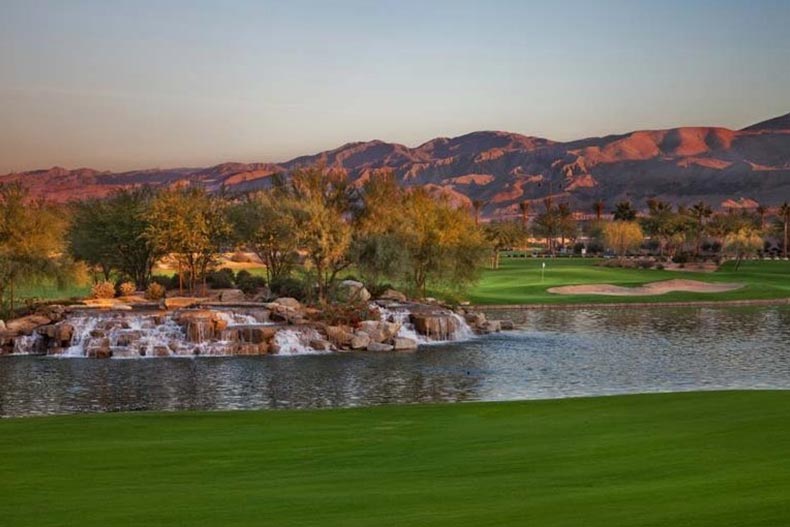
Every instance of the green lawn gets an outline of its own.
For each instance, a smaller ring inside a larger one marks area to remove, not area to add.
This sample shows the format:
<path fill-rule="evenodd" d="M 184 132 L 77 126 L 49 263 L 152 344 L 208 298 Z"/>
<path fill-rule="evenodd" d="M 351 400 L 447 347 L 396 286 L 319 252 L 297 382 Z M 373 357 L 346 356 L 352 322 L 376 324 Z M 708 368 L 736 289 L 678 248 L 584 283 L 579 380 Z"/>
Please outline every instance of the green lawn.
<path fill-rule="evenodd" d="M 538 526 L 780 526 L 790 522 L 790 391 L 661 394 L 531 402 L 379 407 L 347 410 L 91 415 L 0 420 L 0 523 L 5 527 L 164 525 L 469 526 L 533 525 Z"/>
<path fill-rule="evenodd" d="M 699 273 L 675 271 L 610 268 L 597 266 L 598 259 L 562 258 L 545 260 L 536 258 L 502 258 L 500 270 L 486 270 L 480 283 L 470 291 L 468 298 L 473 304 L 584 303 L 590 302 L 603 303 L 732 300 L 790 298 L 790 261 L 745 261 L 736 272 L 734 262 L 728 262 L 719 271 L 712 273 Z M 635 286 L 654 281 L 676 278 L 690 279 L 708 282 L 732 282 L 745 283 L 746 287 L 730 292 L 709 294 L 676 292 L 663 295 L 625 297 L 594 295 L 559 295 L 548 293 L 547 289 L 554 286 L 597 283 L 607 283 L 626 286 Z M 545 279 L 541 281 L 541 264 L 546 261 Z"/>

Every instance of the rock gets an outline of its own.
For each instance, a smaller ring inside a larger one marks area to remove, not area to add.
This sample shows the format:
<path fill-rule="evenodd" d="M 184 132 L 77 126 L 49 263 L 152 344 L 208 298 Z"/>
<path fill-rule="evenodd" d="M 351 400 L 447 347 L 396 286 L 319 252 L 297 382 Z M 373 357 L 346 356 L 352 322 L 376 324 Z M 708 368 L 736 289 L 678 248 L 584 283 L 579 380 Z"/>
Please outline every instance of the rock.
<path fill-rule="evenodd" d="M 322 339 L 310 339 L 309 346 L 315 350 L 322 351 L 330 351 L 332 346 L 330 342 Z"/>
<path fill-rule="evenodd" d="M 273 326 L 234 326 L 225 330 L 222 335 L 222 339 L 234 342 L 257 344 L 268 343 L 273 339 L 277 332 L 277 328 Z"/>
<path fill-rule="evenodd" d="M 291 297 L 281 297 L 274 300 L 271 304 L 277 304 L 281 306 L 295 310 L 302 310 L 303 306 L 299 301 Z"/>
<path fill-rule="evenodd" d="M 235 302 L 242 302 L 246 301 L 246 296 L 241 290 L 237 289 L 222 289 L 219 294 L 219 302 L 226 302 L 230 303 Z"/>
<path fill-rule="evenodd" d="M 479 328 L 480 331 L 487 334 L 488 333 L 501 332 L 501 322 L 497 320 L 489 320 L 482 324 Z"/>
<path fill-rule="evenodd" d="M 379 299 L 384 300 L 393 301 L 402 303 L 407 302 L 407 298 L 405 294 L 396 290 L 392 289 L 387 289 L 383 294 L 379 296 Z"/>
<path fill-rule="evenodd" d="M 54 334 L 52 338 L 56 342 L 57 346 L 65 348 L 70 346 L 75 330 L 74 326 L 68 323 L 61 323 L 57 325 L 56 324 Z"/>
<path fill-rule="evenodd" d="M 253 344 L 253 343 L 238 343 L 230 350 L 232 355 L 247 356 L 262 355 L 270 352 L 270 345 L 266 343 Z"/>
<path fill-rule="evenodd" d="M 54 304 L 50 305 L 42 306 L 36 310 L 36 314 L 43 316 L 49 319 L 53 322 L 59 322 L 63 320 L 66 313 L 66 308 L 61 305 Z"/>
<path fill-rule="evenodd" d="M 4 321 L 0 320 L 0 331 L 4 331 L 6 330 L 6 326 Z"/>
<path fill-rule="evenodd" d="M 506 331 L 511 331 L 515 329 L 514 321 L 510 320 L 502 320 L 500 323 L 501 330 Z"/>
<path fill-rule="evenodd" d="M 356 350 L 361 349 L 365 349 L 370 344 L 371 340 L 369 335 L 362 332 L 360 332 L 353 336 L 350 344 L 351 348 Z"/>
<path fill-rule="evenodd" d="M 153 351 L 153 356 L 156 357 L 166 357 L 170 356 L 171 352 L 170 348 L 166 346 L 154 346 Z"/>
<path fill-rule="evenodd" d="M 43 315 L 33 314 L 6 322 L 6 331 L 8 332 L 25 335 L 30 335 L 39 327 L 52 323 L 51 319 Z"/>
<path fill-rule="evenodd" d="M 338 346 L 346 347 L 351 345 L 354 335 L 350 330 L 350 328 L 342 326 L 328 326 L 323 329 L 327 336 L 328 340 Z"/>
<path fill-rule="evenodd" d="M 484 313 L 480 312 L 468 312 L 463 316 L 467 323 L 475 327 L 482 326 L 486 321 L 486 317 Z"/>
<path fill-rule="evenodd" d="M 371 295 L 362 282 L 351 280 L 344 280 L 339 285 L 340 294 L 343 299 L 348 302 L 366 302 L 370 300 Z"/>
<path fill-rule="evenodd" d="M 164 304 L 167 310 L 171 310 L 178 309 L 182 309 L 194 306 L 208 300 L 207 298 L 191 297 L 170 297 L 164 299 Z"/>
<path fill-rule="evenodd" d="M 142 336 L 142 332 L 137 330 L 132 330 L 119 334 L 116 338 L 116 345 L 122 347 L 127 347 L 136 343 L 140 340 Z"/>
<path fill-rule="evenodd" d="M 410 319 L 417 333 L 439 340 L 448 340 L 458 328 L 458 324 L 456 319 L 450 315 L 440 314 L 411 314 Z"/>
<path fill-rule="evenodd" d="M 385 344 L 377 342 L 370 342 L 367 347 L 367 351 L 376 352 L 387 352 L 393 350 L 393 345 Z"/>
<path fill-rule="evenodd" d="M 102 337 L 98 338 L 92 338 L 89 342 L 86 351 L 86 356 L 90 358 L 109 358 L 112 356 L 112 352 L 110 348 L 110 339 L 106 337 Z"/>
<path fill-rule="evenodd" d="M 393 346 L 394 350 L 399 351 L 412 351 L 418 349 L 418 344 L 415 340 L 408 338 L 399 338 L 397 337 L 393 339 Z"/>

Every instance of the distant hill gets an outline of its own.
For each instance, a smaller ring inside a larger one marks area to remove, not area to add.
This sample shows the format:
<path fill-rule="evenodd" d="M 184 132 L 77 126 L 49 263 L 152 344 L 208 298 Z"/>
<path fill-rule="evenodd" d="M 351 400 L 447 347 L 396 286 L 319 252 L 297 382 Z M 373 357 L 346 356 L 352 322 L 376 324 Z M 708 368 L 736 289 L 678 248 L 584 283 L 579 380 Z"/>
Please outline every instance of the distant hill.
<path fill-rule="evenodd" d="M 480 131 L 452 138 L 436 138 L 416 147 L 374 140 L 347 144 L 333 150 L 304 156 L 281 163 L 228 163 L 206 168 L 151 169 L 114 173 L 85 168 L 70 170 L 59 167 L 0 176 L 0 183 L 17 180 L 29 186 L 34 196 L 59 201 L 106 195 L 115 189 L 140 185 L 167 186 L 193 182 L 214 190 L 225 187 L 232 191 L 245 191 L 268 187 L 272 175 L 319 163 L 344 170 L 359 185 L 381 169 L 391 170 L 405 186 L 424 186 L 435 193 L 446 193 L 459 205 L 477 199 L 485 201 L 484 215 L 491 217 L 516 215 L 519 203 L 527 199 L 537 205 L 550 193 L 560 200 L 568 200 L 576 210 L 590 210 L 593 202 L 601 198 L 611 207 L 616 201 L 627 199 L 643 208 L 645 199 L 655 197 L 677 203 L 689 203 L 702 199 L 718 207 L 728 204 L 758 202 L 771 206 L 790 199 L 790 113 L 738 130 L 714 127 L 685 127 L 662 130 L 643 130 L 624 134 L 562 142 L 499 131 Z"/>

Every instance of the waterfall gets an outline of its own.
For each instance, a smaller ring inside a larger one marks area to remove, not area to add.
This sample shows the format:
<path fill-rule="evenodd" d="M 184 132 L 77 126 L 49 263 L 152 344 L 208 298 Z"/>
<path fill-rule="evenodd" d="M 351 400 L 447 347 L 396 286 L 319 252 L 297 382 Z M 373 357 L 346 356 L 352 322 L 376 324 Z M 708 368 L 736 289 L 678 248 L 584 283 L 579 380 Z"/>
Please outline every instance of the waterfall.
<path fill-rule="evenodd" d="M 283 329 L 278 331 L 274 339 L 274 344 L 278 347 L 277 355 L 302 355 L 326 353 L 326 352 L 315 350 L 310 345 L 310 341 L 314 339 L 320 339 L 321 335 L 315 330 L 311 328 L 302 328 L 298 329 Z"/>
<path fill-rule="evenodd" d="M 462 341 L 474 338 L 475 334 L 464 318 L 457 314 L 445 309 L 436 312 L 437 316 L 444 317 L 453 320 L 447 335 L 424 335 L 419 333 L 411 321 L 412 312 L 407 304 L 400 306 L 389 308 L 373 306 L 379 310 L 382 321 L 394 322 L 400 324 L 400 328 L 396 337 L 403 338 L 407 338 L 415 341 L 420 345 L 434 344 L 445 341 Z"/>

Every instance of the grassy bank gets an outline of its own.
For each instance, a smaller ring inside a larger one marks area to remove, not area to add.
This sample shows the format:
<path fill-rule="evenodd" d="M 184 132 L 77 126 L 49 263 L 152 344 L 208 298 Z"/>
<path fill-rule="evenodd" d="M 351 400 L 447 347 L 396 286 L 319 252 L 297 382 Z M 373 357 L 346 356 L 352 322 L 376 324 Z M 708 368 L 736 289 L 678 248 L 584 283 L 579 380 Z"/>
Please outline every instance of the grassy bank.
<path fill-rule="evenodd" d="M 790 516 L 790 392 L 710 392 L 525 402 L 365 408 L 353 410 L 151 414 L 115 414 L 0 420 L 0 523 L 6 527 L 64 525 L 246 525 L 397 526 L 412 525 L 661 526 L 784 525 Z"/>
<path fill-rule="evenodd" d="M 546 260 L 545 276 L 541 281 L 541 259 L 503 258 L 500 269 L 486 270 L 480 283 L 470 291 L 469 300 L 475 304 L 521 304 L 542 303 L 561 304 L 584 303 L 642 303 L 770 299 L 790 297 L 790 261 L 744 261 L 736 272 L 734 262 L 725 263 L 718 271 L 711 273 L 659 270 L 629 269 L 601 267 L 596 265 L 600 260 L 579 258 Z M 604 283 L 625 286 L 637 286 L 650 282 L 677 278 L 697 280 L 705 282 L 734 282 L 746 284 L 742 289 L 720 293 L 704 293 L 674 292 L 662 295 L 645 296 L 561 295 L 548 293 L 547 289 L 555 286 Z"/>

